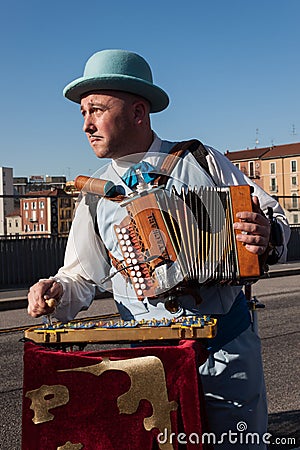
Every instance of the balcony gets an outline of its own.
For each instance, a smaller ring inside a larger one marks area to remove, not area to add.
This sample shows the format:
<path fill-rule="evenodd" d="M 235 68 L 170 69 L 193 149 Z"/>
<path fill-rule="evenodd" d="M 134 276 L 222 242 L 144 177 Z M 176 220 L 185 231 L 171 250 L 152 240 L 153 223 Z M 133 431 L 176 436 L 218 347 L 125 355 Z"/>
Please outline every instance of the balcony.
<path fill-rule="evenodd" d="M 298 211 L 300 210 L 299 205 L 299 203 L 297 202 L 284 202 L 284 208 L 289 211 Z"/>
<path fill-rule="evenodd" d="M 253 170 L 255 171 L 251 170 L 252 171 L 247 170 L 247 168 L 243 167 L 240 169 L 242 173 L 243 173 L 251 179 L 259 179 L 260 177 L 260 171 L 258 170 Z"/>

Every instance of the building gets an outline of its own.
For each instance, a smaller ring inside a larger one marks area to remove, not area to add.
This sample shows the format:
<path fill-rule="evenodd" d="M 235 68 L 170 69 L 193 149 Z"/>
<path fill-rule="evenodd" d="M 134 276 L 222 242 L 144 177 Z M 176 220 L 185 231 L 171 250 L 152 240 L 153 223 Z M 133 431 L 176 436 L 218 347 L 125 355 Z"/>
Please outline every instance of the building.
<path fill-rule="evenodd" d="M 60 189 L 49 189 L 51 190 L 35 191 L 27 193 L 20 201 L 20 212 L 22 219 L 23 230 L 21 231 L 28 236 L 67 236 L 71 226 L 75 202 L 74 198 L 73 198 L 64 191 Z"/>
<path fill-rule="evenodd" d="M 300 178 L 300 143 L 292 143 L 288 144 L 275 146 L 258 149 L 250 149 L 231 152 L 227 151 L 224 155 L 250 178 L 264 189 L 269 194 L 277 197 L 281 205 L 285 210 L 290 224 L 300 224 L 300 218 L 299 186 Z"/>
<path fill-rule="evenodd" d="M 26 193 L 34 191 L 49 190 L 53 188 L 62 189 L 64 190 L 66 186 L 66 176 L 52 176 L 46 175 L 45 177 L 42 175 L 33 175 L 28 178 L 26 177 L 13 177 L 13 184 L 16 192 L 23 196 Z"/>
<path fill-rule="evenodd" d="M 5 217 L 9 214 L 14 210 L 13 187 L 13 169 L 5 167 L 0 167 L 0 236 L 5 235 L 7 231 L 6 226 L 6 221 Z"/>
<path fill-rule="evenodd" d="M 12 238 L 15 237 L 19 237 L 22 233 L 22 220 L 21 216 L 20 211 L 21 210 L 17 209 L 11 213 L 6 215 L 6 231 L 7 229 L 6 235 Z"/>

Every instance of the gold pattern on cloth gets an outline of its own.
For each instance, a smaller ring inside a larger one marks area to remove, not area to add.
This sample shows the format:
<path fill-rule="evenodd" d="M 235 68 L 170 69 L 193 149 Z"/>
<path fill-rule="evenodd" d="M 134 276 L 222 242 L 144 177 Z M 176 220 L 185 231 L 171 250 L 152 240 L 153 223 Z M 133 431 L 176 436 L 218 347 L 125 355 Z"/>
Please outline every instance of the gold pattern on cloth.
<path fill-rule="evenodd" d="M 83 444 L 80 443 L 76 444 L 72 444 L 69 440 L 68 442 L 62 446 L 58 447 L 57 446 L 57 450 L 80 450 L 84 447 Z"/>
<path fill-rule="evenodd" d="M 49 410 L 66 404 L 69 402 L 69 392 L 66 386 L 62 385 L 54 385 L 50 386 L 46 385 L 42 385 L 41 387 L 35 390 L 29 391 L 24 395 L 31 399 L 31 404 L 30 409 L 34 410 L 34 416 L 32 420 L 35 424 L 43 423 L 50 421 L 54 419 L 54 415 L 49 412 Z M 47 395 L 51 398 L 46 399 Z"/>
<path fill-rule="evenodd" d="M 178 406 L 177 402 L 173 401 L 169 402 L 166 383 L 164 368 L 162 361 L 157 356 L 147 356 L 136 358 L 112 361 L 105 357 L 101 362 L 90 366 L 80 367 L 71 369 L 59 370 L 61 372 L 77 371 L 90 373 L 96 376 L 99 376 L 108 370 L 116 370 L 125 372 L 130 377 L 131 383 L 129 391 L 119 396 L 117 402 L 120 413 L 127 414 L 132 414 L 137 411 L 140 401 L 144 399 L 149 401 L 152 404 L 153 412 L 151 416 L 145 418 L 143 422 L 144 428 L 148 431 L 156 427 L 161 433 L 167 431 L 168 436 L 172 433 L 171 426 L 170 412 L 177 410 Z M 160 444 L 160 449 L 169 450 L 173 449 L 172 443 L 168 443 Z"/>

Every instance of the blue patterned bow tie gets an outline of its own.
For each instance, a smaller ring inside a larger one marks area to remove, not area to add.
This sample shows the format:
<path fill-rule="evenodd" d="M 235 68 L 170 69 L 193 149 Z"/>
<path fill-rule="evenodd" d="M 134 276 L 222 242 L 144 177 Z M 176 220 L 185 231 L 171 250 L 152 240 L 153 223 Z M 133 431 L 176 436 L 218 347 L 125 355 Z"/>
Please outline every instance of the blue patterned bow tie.
<path fill-rule="evenodd" d="M 150 173 L 154 170 L 154 166 L 153 166 L 149 163 L 145 161 L 142 161 L 130 167 L 125 173 L 122 177 L 122 179 L 126 185 L 130 187 L 131 188 L 135 187 L 138 183 L 138 178 L 136 172 L 138 169 L 141 171 L 143 178 L 146 183 L 150 183 L 152 181 L 156 178 L 157 174 L 153 173 Z"/>

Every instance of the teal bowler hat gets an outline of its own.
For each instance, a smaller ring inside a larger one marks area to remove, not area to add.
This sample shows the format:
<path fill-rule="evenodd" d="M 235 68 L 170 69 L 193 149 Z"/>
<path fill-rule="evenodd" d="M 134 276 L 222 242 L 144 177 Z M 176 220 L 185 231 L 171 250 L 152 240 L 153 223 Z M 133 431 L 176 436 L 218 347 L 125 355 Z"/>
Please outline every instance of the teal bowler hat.
<path fill-rule="evenodd" d="M 122 91 L 142 96 L 150 102 L 152 113 L 164 110 L 169 105 L 169 98 L 165 91 L 154 84 L 151 69 L 148 63 L 142 57 L 135 53 L 124 50 L 102 50 L 92 55 L 88 60 L 86 64 L 83 76 L 68 84 L 64 89 L 63 93 L 66 98 L 77 103 L 81 103 L 81 97 L 87 93 L 99 90 L 113 90 Z"/>

